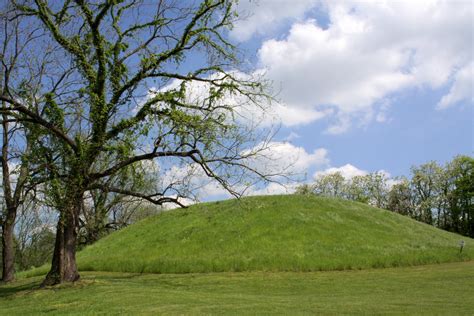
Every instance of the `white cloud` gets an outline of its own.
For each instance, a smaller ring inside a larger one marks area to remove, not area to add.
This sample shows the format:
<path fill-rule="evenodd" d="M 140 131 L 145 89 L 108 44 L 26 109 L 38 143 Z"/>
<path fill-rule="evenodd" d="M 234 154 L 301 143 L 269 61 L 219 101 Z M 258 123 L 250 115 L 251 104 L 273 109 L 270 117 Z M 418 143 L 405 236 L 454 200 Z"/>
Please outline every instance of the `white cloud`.
<path fill-rule="evenodd" d="M 322 171 L 318 171 L 314 174 L 313 178 L 318 178 L 316 177 L 323 176 L 339 172 L 343 177 L 347 179 L 351 179 L 356 176 L 363 176 L 367 174 L 368 174 L 368 172 L 364 170 L 362 170 L 350 164 L 347 164 L 340 167 L 333 167 L 326 169 Z"/>
<path fill-rule="evenodd" d="M 360 169 L 351 164 L 347 164 L 340 167 L 331 167 L 324 170 L 315 172 L 312 179 L 317 179 L 318 177 L 325 176 L 330 174 L 339 173 L 347 180 L 351 180 L 353 178 L 357 176 L 364 176 L 370 173 L 366 170 Z M 387 171 L 382 169 L 374 172 L 384 176 L 386 180 L 386 184 L 388 189 L 392 188 L 396 184 L 400 183 L 401 180 L 391 177 L 391 174 Z"/>
<path fill-rule="evenodd" d="M 327 150 L 323 148 L 316 149 L 312 152 L 307 152 L 303 147 L 299 147 L 286 142 L 272 142 L 265 145 L 261 144 L 247 150 L 247 152 L 259 152 L 258 156 L 249 159 L 246 163 L 249 167 L 259 171 L 264 174 L 276 174 L 272 178 L 275 182 L 271 182 L 267 184 L 257 183 L 236 183 L 233 189 L 240 193 L 247 195 L 280 194 L 291 193 L 297 185 L 297 178 L 307 173 L 309 169 L 317 167 L 325 167 L 329 162 L 327 155 Z M 196 200 L 210 200 L 227 198 L 231 195 L 220 184 L 206 176 L 202 169 L 196 164 L 185 164 L 183 165 L 173 165 L 162 172 L 160 178 L 164 187 L 172 183 L 179 191 Z M 284 173 L 289 177 L 279 176 Z"/>
<path fill-rule="evenodd" d="M 182 165 L 174 165 L 167 169 L 161 177 L 164 187 L 174 184 L 173 187 L 177 188 L 180 193 L 188 197 L 189 200 L 201 200 L 199 199 L 215 196 L 230 196 L 228 192 L 225 189 L 212 179 L 208 177 L 200 166 L 194 163 L 186 163 Z"/>
<path fill-rule="evenodd" d="M 266 186 L 262 188 L 251 188 L 244 194 L 248 196 L 263 195 L 275 195 L 290 194 L 294 193 L 295 189 L 300 184 L 296 182 L 291 182 L 293 183 L 284 184 L 274 183 L 270 183 Z"/>
<path fill-rule="evenodd" d="M 253 167 L 265 173 L 280 173 L 284 171 L 290 174 L 304 174 L 310 167 L 319 166 L 326 166 L 329 162 L 327 150 L 323 148 L 315 149 L 312 153 L 308 153 L 303 147 L 299 147 L 287 142 L 271 142 L 266 144 L 264 149 L 259 152 L 259 155 L 250 163 Z M 251 150 L 258 150 L 261 145 L 259 145 Z"/>
<path fill-rule="evenodd" d="M 269 127 L 281 124 L 288 127 L 300 125 L 305 125 L 333 114 L 333 109 L 327 108 L 316 109 L 312 108 L 301 108 L 289 106 L 281 102 L 273 101 L 265 97 L 257 98 L 255 97 L 251 100 L 244 95 L 240 95 L 227 93 L 220 101 L 219 104 L 232 108 L 236 121 L 254 127 Z M 186 91 L 185 100 L 190 103 L 197 104 L 205 104 L 206 100 L 209 96 L 211 85 L 208 83 L 200 81 L 189 81 L 186 85 Z M 183 81 L 174 79 L 167 85 L 159 89 L 153 88 L 149 90 L 146 96 L 134 111 L 135 112 L 149 99 L 153 97 L 160 92 L 178 89 Z M 257 70 L 251 74 L 247 74 L 235 71 L 230 73 L 240 80 L 259 80 L 263 78 L 262 70 Z M 224 76 L 217 74 L 213 74 L 208 77 L 215 80 Z M 157 106 L 164 107 L 164 103 Z M 230 120 L 229 113 L 226 114 Z"/>
<path fill-rule="evenodd" d="M 305 108 L 300 108 L 292 107 L 285 105 L 277 103 L 267 109 L 267 113 L 264 113 L 265 117 L 273 116 L 275 122 L 278 122 L 288 127 L 300 125 L 305 125 L 315 121 L 323 118 L 329 115 L 333 112 L 331 109 L 326 109 L 320 110 Z"/>
<path fill-rule="evenodd" d="M 438 109 L 444 109 L 452 106 L 461 101 L 465 100 L 471 103 L 474 103 L 474 63 L 472 62 L 462 69 L 458 71 L 454 79 L 454 82 L 450 89 L 449 93 L 442 97 L 440 101 L 437 106 Z"/>
<path fill-rule="evenodd" d="M 238 3 L 237 10 L 242 18 L 242 19 L 236 22 L 233 29 L 230 34 L 234 38 L 238 40 L 243 41 L 250 39 L 255 34 L 264 35 L 275 30 L 283 21 L 290 19 L 294 19 L 302 17 L 307 10 L 315 6 L 320 1 L 312 0 L 295 0 L 291 1 L 287 0 L 259 0 L 253 1 L 247 0 L 243 0 Z"/>
<path fill-rule="evenodd" d="M 265 68 L 270 79 L 283 87 L 281 96 L 286 107 L 300 110 L 315 111 L 332 106 L 336 111 L 337 123 L 328 129 L 328 133 L 338 134 L 347 131 L 355 120 L 367 118 L 369 112 L 371 118 L 381 122 L 387 121 L 385 102 L 392 95 L 407 88 L 424 88 L 437 89 L 448 83 L 450 78 L 455 77 L 455 82 L 449 94 L 440 101 L 439 107 L 445 107 L 469 96 L 467 89 L 472 90 L 472 67 L 466 65 L 472 63 L 473 49 L 473 19 L 472 4 L 468 1 L 328 1 L 323 4 L 331 22 L 327 28 L 320 27 L 315 20 L 294 23 L 285 39 L 270 39 L 263 43 L 258 53 L 260 65 Z M 307 117 L 304 124 L 312 119 Z"/>
<path fill-rule="evenodd" d="M 252 96 L 252 98 L 240 93 L 234 93 L 227 92 L 216 102 L 215 107 L 224 106 L 229 110 L 214 110 L 214 115 L 225 114 L 228 121 L 234 121 L 252 127 L 270 127 L 281 123 L 286 126 L 305 124 L 323 117 L 328 114 L 328 110 L 302 109 L 298 109 L 290 108 L 278 102 L 273 102 L 268 98 L 264 96 L 260 97 Z M 213 86 L 208 82 L 193 80 L 186 82 L 186 87 L 184 99 L 185 102 L 199 106 L 207 105 L 210 93 Z M 173 90 L 179 90 L 183 80 L 175 79 L 159 89 L 155 88 L 150 89 L 146 96 L 134 111 L 136 112 L 146 101 L 153 97 L 158 93 Z M 248 74 L 237 71 L 229 71 L 228 73 L 238 80 L 249 81 L 254 82 L 263 79 L 261 70 L 257 70 L 252 73 Z M 207 76 L 207 79 L 223 82 L 227 80 L 225 74 L 214 73 Z M 158 103 L 156 107 L 166 107 L 167 105 L 163 103 Z M 248 88 L 246 92 L 253 92 L 257 93 L 260 91 L 254 91 Z M 188 110 L 195 112 L 200 112 L 197 110 Z M 246 90 L 245 86 L 242 90 Z"/>
<path fill-rule="evenodd" d="M 251 165 L 259 170 L 266 172 L 275 172 L 284 170 L 286 173 L 300 176 L 304 175 L 311 169 L 324 167 L 329 164 L 328 151 L 323 148 L 316 149 L 312 152 L 308 152 L 302 147 L 296 146 L 288 142 L 271 142 L 261 154 Z M 280 183 L 272 182 L 264 186 L 256 186 L 248 188 L 245 192 L 246 195 L 259 195 L 282 194 L 289 194 L 294 192 L 296 188 L 300 184 L 295 177 L 291 177 L 288 182 L 283 179 Z"/>

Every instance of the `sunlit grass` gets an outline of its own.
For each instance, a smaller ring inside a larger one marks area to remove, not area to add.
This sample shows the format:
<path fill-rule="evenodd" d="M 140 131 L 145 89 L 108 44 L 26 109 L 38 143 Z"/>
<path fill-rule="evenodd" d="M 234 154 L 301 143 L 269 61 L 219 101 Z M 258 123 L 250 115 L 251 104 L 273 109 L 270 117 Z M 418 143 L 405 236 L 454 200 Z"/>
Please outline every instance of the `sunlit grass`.
<path fill-rule="evenodd" d="M 293 195 L 257 197 L 196 205 L 189 208 L 172 211 L 147 219 L 109 236 L 79 253 L 78 258 L 80 269 L 90 271 L 108 271 L 150 273 L 235 272 L 244 271 L 310 271 L 356 269 L 391 267 L 469 260 L 474 258 L 474 240 L 446 232 L 391 212 L 370 207 L 364 204 L 334 199 Z M 460 255 L 458 245 L 461 238 L 468 244 Z"/>
<path fill-rule="evenodd" d="M 471 315 L 474 308 L 474 261 L 461 263 L 453 263 L 403 268 L 373 269 L 357 271 L 303 272 L 255 272 L 199 274 L 142 274 L 91 272 L 82 273 L 82 280 L 76 284 L 37 290 L 41 277 L 22 279 L 11 285 L 0 287 L 0 315 L 33 315 L 45 313 L 86 315 L 91 314 L 168 314 L 284 314 L 288 315 L 303 314 L 382 314 Z"/>
<path fill-rule="evenodd" d="M 449 233 L 396 214 L 357 203 L 325 198 L 297 196 L 271 196 L 202 204 L 182 210 L 171 211 L 145 220 L 109 236 L 80 252 L 78 258 L 82 279 L 75 284 L 39 290 L 38 286 L 47 271 L 47 266 L 20 274 L 20 279 L 11 285 L 0 286 L 0 312 L 9 315 L 21 315 L 46 313 L 61 314 L 253 314 L 277 313 L 282 314 L 376 314 L 385 313 L 408 314 L 470 314 L 474 308 L 474 260 L 474 240 Z M 463 262 L 411 267 L 407 266 L 467 260 Z M 459 239 L 464 239 L 466 243 L 463 253 L 459 252 Z M 350 270 L 359 271 L 337 271 L 315 272 L 321 270 Z"/>

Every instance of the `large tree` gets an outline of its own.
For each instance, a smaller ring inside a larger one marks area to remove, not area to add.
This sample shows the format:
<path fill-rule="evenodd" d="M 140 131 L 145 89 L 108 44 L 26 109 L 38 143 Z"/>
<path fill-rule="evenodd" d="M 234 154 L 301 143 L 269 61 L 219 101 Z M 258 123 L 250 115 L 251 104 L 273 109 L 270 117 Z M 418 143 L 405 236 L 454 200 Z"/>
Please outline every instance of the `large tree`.
<path fill-rule="evenodd" d="M 269 180 L 268 176 L 252 168 L 253 157 L 266 148 L 269 140 L 264 133 L 257 135 L 251 123 L 242 122 L 240 108 L 260 106 L 267 100 L 264 84 L 252 75 L 241 71 L 236 47 L 229 42 L 226 34 L 236 17 L 233 0 L 169 1 L 95 1 L 77 0 L 73 1 L 11 0 L 11 20 L 24 19 L 31 25 L 40 27 L 42 32 L 37 40 L 27 47 L 31 62 L 28 68 L 18 72 L 16 78 L 10 82 L 9 93 L 0 95 L 0 100 L 8 104 L 1 113 L 27 120 L 35 139 L 35 156 L 30 163 L 43 167 L 44 172 L 37 175 L 36 183 L 44 183 L 49 200 L 59 212 L 52 266 L 44 282 L 48 285 L 79 279 L 75 256 L 81 209 L 86 193 L 97 189 L 140 198 L 155 204 L 174 202 L 180 204 L 183 195 L 174 183 L 157 186 L 155 192 L 140 192 L 131 187 L 114 187 L 108 179 L 128 168 L 147 160 L 159 159 L 162 170 L 176 164 L 185 170 L 194 170 L 197 165 L 202 174 L 213 179 L 229 192 L 237 196 L 243 179 L 250 184 L 252 177 Z M 25 78 L 34 78 L 33 83 L 19 89 Z M 20 90 L 28 92 L 29 99 L 17 94 Z M 111 164 L 100 163 L 106 158 Z"/>

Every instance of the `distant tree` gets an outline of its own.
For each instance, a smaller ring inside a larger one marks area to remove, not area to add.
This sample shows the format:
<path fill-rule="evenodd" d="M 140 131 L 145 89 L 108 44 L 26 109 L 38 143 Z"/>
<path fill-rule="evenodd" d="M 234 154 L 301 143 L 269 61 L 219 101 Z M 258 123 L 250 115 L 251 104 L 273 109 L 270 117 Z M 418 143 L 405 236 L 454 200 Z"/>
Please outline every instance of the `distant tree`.
<path fill-rule="evenodd" d="M 110 232 L 124 227 L 129 223 L 134 211 L 143 203 L 142 199 L 114 192 L 109 192 L 106 188 L 126 188 L 134 192 L 140 192 L 153 194 L 155 192 L 158 175 L 153 173 L 154 171 L 148 170 L 138 163 L 131 168 L 125 168 L 113 176 L 107 178 L 104 184 L 105 189 L 93 189 L 85 192 L 83 203 L 81 210 L 79 234 L 79 245 L 87 245 L 95 242 Z M 113 163 L 106 157 L 99 163 L 104 165 L 104 168 Z"/>
<path fill-rule="evenodd" d="M 383 172 L 375 172 L 350 178 L 344 178 L 340 173 L 324 174 L 319 175 L 312 184 L 305 184 L 298 187 L 294 193 L 299 194 L 313 194 L 336 197 L 366 203 L 380 208 L 384 208 L 446 230 L 473 237 L 474 223 L 474 158 L 467 156 L 457 156 L 443 167 L 434 161 L 410 168 L 413 176 L 409 179 L 404 177 L 391 179 Z"/>
<path fill-rule="evenodd" d="M 366 180 L 365 179 L 366 190 L 368 197 L 368 203 L 379 208 L 387 208 L 387 197 L 389 189 L 387 182 L 387 176 L 382 172 L 374 172 L 368 174 L 364 176 Z"/>
<path fill-rule="evenodd" d="M 447 220 L 445 229 L 446 229 L 472 237 L 474 237 L 474 158 L 466 156 L 458 156 L 449 163 L 447 167 L 447 171 L 452 184 L 451 189 L 447 194 L 447 202 L 449 206 L 446 216 Z"/>
<path fill-rule="evenodd" d="M 368 186 L 367 182 L 368 178 L 366 176 L 358 175 L 359 176 L 355 176 L 348 180 L 347 189 L 346 195 L 347 199 L 352 200 L 363 203 L 369 203 L 370 198 L 367 190 Z"/>
<path fill-rule="evenodd" d="M 18 209 L 14 232 L 14 249 L 15 253 L 14 260 L 15 272 L 21 271 L 40 266 L 51 260 L 54 243 L 54 232 L 52 229 L 54 222 L 54 217 L 50 210 L 37 208 L 37 205 L 33 199 L 28 198 Z M 0 244 L 0 251 L 2 247 Z"/>
<path fill-rule="evenodd" d="M 415 216 L 414 211 L 415 207 L 413 194 L 411 189 L 409 179 L 403 178 L 396 183 L 392 186 L 388 194 L 387 209 L 400 214 L 412 217 L 413 219 Z"/>
<path fill-rule="evenodd" d="M 296 187 L 295 194 L 304 195 L 309 195 L 314 194 L 312 185 L 308 184 L 303 184 Z"/>
<path fill-rule="evenodd" d="M 313 192 L 317 195 L 328 196 L 333 197 L 337 197 L 341 198 L 344 197 L 345 191 L 345 179 L 339 171 L 334 173 L 318 175 L 315 180 L 313 186 Z"/>
<path fill-rule="evenodd" d="M 433 214 L 436 210 L 435 208 L 440 192 L 440 181 L 443 170 L 436 162 L 432 161 L 418 166 L 412 167 L 411 171 L 413 176 L 411 180 L 416 208 L 416 215 L 417 219 L 429 224 L 433 224 Z"/>

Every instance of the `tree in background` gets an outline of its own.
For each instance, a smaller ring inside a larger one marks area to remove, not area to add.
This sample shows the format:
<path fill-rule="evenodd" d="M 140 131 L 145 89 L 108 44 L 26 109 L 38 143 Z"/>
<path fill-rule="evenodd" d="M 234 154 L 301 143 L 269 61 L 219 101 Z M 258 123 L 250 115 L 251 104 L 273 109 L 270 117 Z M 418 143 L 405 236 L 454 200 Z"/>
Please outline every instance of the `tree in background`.
<path fill-rule="evenodd" d="M 297 186 L 295 190 L 295 194 L 300 195 L 309 195 L 314 194 L 312 185 L 308 184 L 303 184 L 298 186 Z"/>
<path fill-rule="evenodd" d="M 376 172 L 361 176 L 355 176 L 347 179 L 339 172 L 334 172 L 336 173 L 321 174 L 316 177 L 314 183 L 308 186 L 308 188 L 313 194 L 325 196 L 342 198 L 370 204 L 371 205 L 382 208 L 386 206 L 388 189 L 387 176 L 381 172 Z"/>
<path fill-rule="evenodd" d="M 384 208 L 446 230 L 462 234 L 470 237 L 474 236 L 474 159 L 467 156 L 458 156 L 444 166 L 439 165 L 434 161 L 410 168 L 412 175 L 411 179 L 406 178 L 390 179 L 382 172 L 370 173 L 366 175 L 349 178 L 345 178 L 339 173 L 317 175 L 314 184 L 304 184 L 296 188 L 296 194 L 312 194 L 335 197 L 366 203 L 380 208 Z"/>
<path fill-rule="evenodd" d="M 82 0 L 58 2 L 13 0 L 9 9 L 13 19 L 27 20 L 30 26 L 42 29 L 38 39 L 26 45 L 32 66 L 7 83 L 9 93 L 0 95 L 0 100 L 6 104 L 1 113 L 15 117 L 24 116 L 35 139 L 35 156 L 29 163 L 44 167 L 34 181 L 44 183 L 45 198 L 59 214 L 51 269 L 43 284 L 48 285 L 77 280 L 79 276 L 75 256 L 85 195 L 99 191 L 143 199 L 156 205 L 172 202 L 182 205 L 183 193 L 173 185 L 164 186 L 154 192 L 137 191 L 133 186 L 117 187 L 110 178 L 147 160 L 160 159 L 160 166 L 178 165 L 185 170 L 198 166 L 202 175 L 212 179 L 233 195 L 238 196 L 240 184 L 259 180 L 271 180 L 270 176 L 255 169 L 251 160 L 266 148 L 270 140 L 265 133 L 256 133 L 254 125 L 240 121 L 243 107 L 261 107 L 269 101 L 264 85 L 257 76 L 240 73 L 236 47 L 227 40 L 226 33 L 235 19 L 234 0 L 208 0 L 200 2 L 157 1 L 150 4 L 140 1 L 86 1 Z M 28 98 L 19 96 L 20 84 L 28 78 Z M 186 64 L 191 54 L 197 61 Z M 109 165 L 101 163 L 106 160 L 114 162 Z"/>
<path fill-rule="evenodd" d="M 348 184 L 347 185 L 347 192 L 345 195 L 347 199 L 352 200 L 359 202 L 365 203 L 369 204 L 369 195 L 367 189 L 368 185 L 367 184 L 367 177 L 365 176 L 357 175 L 359 176 L 355 176 L 352 178 L 347 180 Z"/>
<path fill-rule="evenodd" d="M 21 271 L 41 266 L 51 260 L 53 251 L 55 234 L 54 233 L 54 213 L 50 210 L 44 209 L 40 209 L 33 200 L 30 204 L 22 207 L 18 217 L 15 229 L 16 252 L 15 261 L 16 270 Z"/>
<path fill-rule="evenodd" d="M 1 185 L 2 193 L 0 215 L 0 222 L 2 230 L 2 281 L 9 282 L 14 279 L 15 265 L 15 244 L 14 231 L 16 219 L 20 209 L 25 210 L 29 192 L 32 188 L 29 178 L 31 174 L 30 166 L 28 158 L 31 154 L 31 138 L 27 129 L 19 122 L 26 119 L 21 113 L 8 113 L 9 104 L 5 101 L 1 101 L 1 122 L 2 144 L 0 158 L 2 178 Z M 6 12 L 0 11 L 0 36 L 2 40 L 2 46 L 0 50 L 0 94 L 12 98 L 15 92 L 10 90 L 10 82 L 15 81 L 16 77 L 22 70 L 27 62 L 23 54 L 28 44 L 35 40 L 37 28 L 25 28 L 19 20 L 10 20 L 11 16 Z M 16 97 L 23 98 L 22 88 L 26 82 L 20 82 Z M 28 102 L 26 97 L 24 102 Z"/>
<path fill-rule="evenodd" d="M 413 188 L 416 209 L 415 212 L 418 220 L 430 224 L 434 224 L 433 215 L 436 211 L 437 201 L 440 197 L 440 186 L 442 179 L 443 170 L 436 162 L 432 161 L 418 166 L 412 167 L 411 171 L 413 175 L 411 180 L 411 184 Z"/>
<path fill-rule="evenodd" d="M 137 164 L 132 168 L 124 169 L 112 177 L 107 178 L 105 186 L 105 190 L 99 189 L 90 190 L 86 192 L 81 210 L 79 236 L 79 245 L 85 245 L 92 244 L 112 231 L 120 229 L 134 222 L 138 219 L 158 213 L 161 209 L 160 206 L 154 205 L 153 200 L 149 201 L 145 198 L 141 198 L 107 191 L 107 188 L 126 188 L 134 192 L 141 192 L 145 195 L 158 191 L 165 191 L 158 187 L 159 182 L 159 171 L 148 163 Z M 107 164 L 111 164 L 111 162 L 105 160 L 100 163 Z"/>
<path fill-rule="evenodd" d="M 451 189 L 447 193 L 447 202 L 448 208 L 445 217 L 445 229 L 473 237 L 474 235 L 474 159 L 466 156 L 459 156 L 447 165 L 447 171 L 451 184 Z"/>
<path fill-rule="evenodd" d="M 367 194 L 368 202 L 371 205 L 381 208 L 386 208 L 387 204 L 387 197 L 389 189 L 387 182 L 387 177 L 385 173 L 381 172 L 373 172 L 375 173 L 370 173 L 364 176 L 365 178 L 365 182 Z"/>
<path fill-rule="evenodd" d="M 415 203 L 409 180 L 405 178 L 400 178 L 391 188 L 388 193 L 388 200 L 387 209 L 403 215 L 415 218 Z"/>
<path fill-rule="evenodd" d="M 340 197 L 340 198 L 344 197 L 345 189 L 345 180 L 340 172 L 330 173 L 332 174 L 319 175 L 317 176 L 312 186 L 312 191 L 317 195 L 327 196 L 334 197 Z"/>

